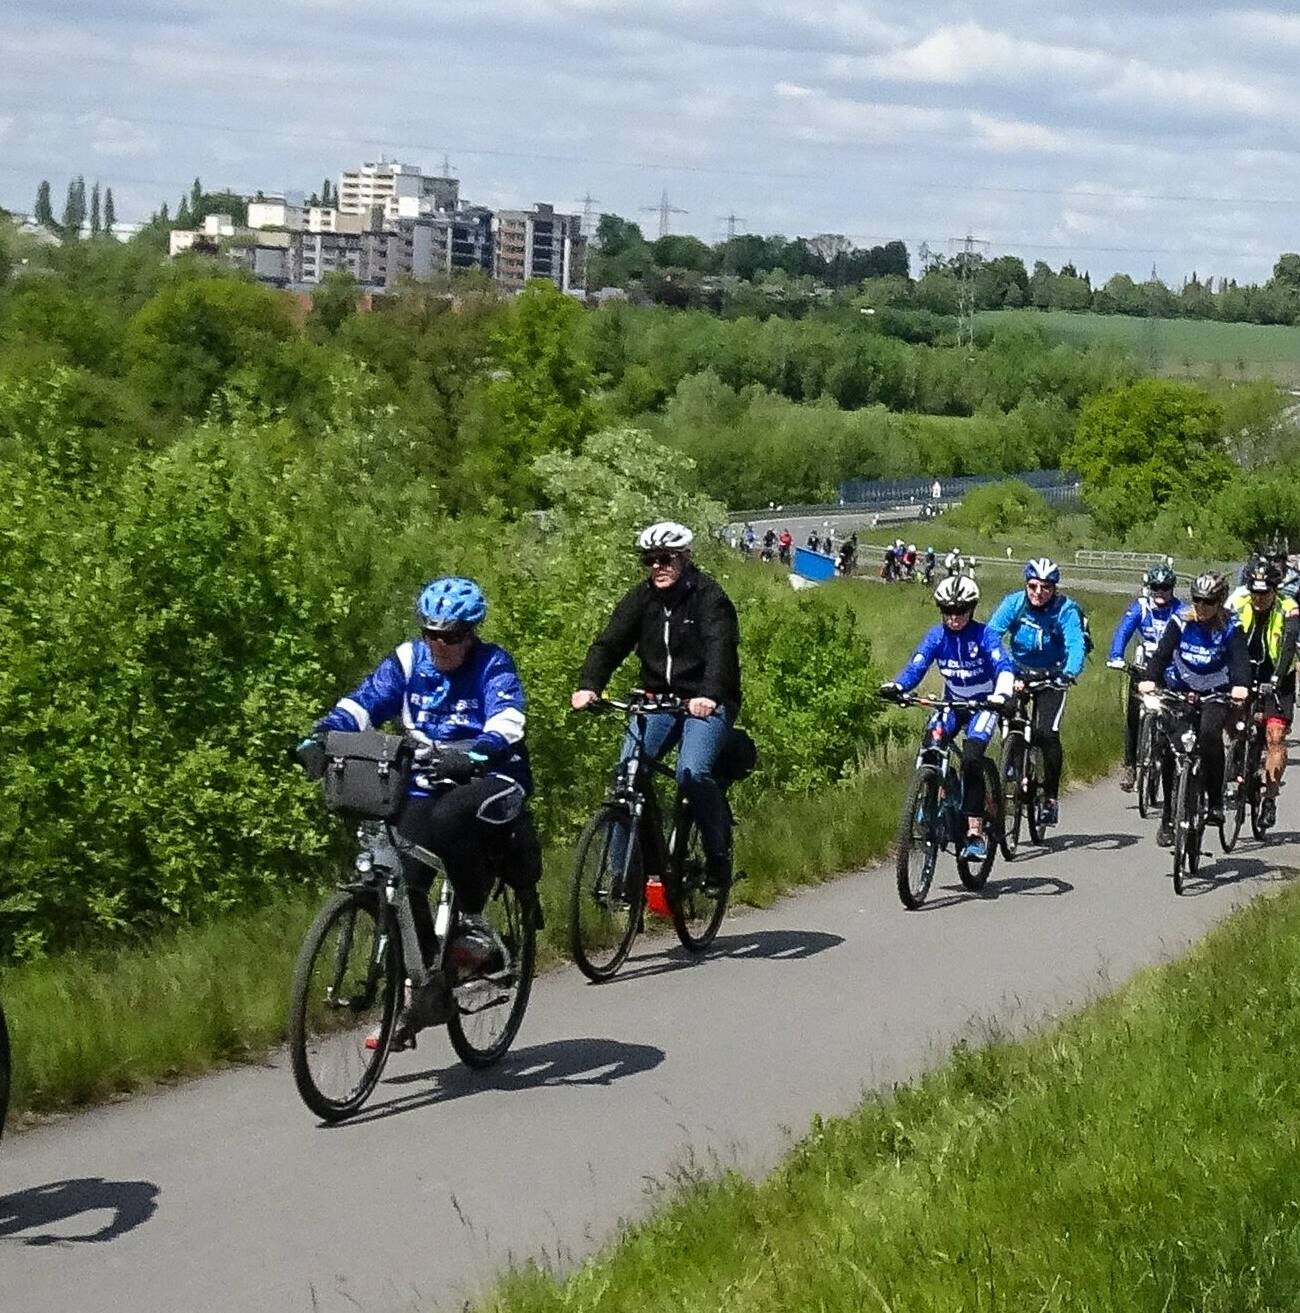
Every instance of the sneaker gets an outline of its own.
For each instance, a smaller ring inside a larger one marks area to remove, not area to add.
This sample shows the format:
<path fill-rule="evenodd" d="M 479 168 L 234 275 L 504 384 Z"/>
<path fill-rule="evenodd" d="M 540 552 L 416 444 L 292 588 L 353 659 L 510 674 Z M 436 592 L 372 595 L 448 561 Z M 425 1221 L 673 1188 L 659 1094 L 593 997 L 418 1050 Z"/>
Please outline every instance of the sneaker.
<path fill-rule="evenodd" d="M 729 855 L 706 857 L 706 872 L 702 891 L 707 898 L 717 900 L 725 897 L 729 891 L 732 881 L 731 860 Z"/>
<path fill-rule="evenodd" d="M 1053 799 L 1043 801 L 1041 808 L 1041 823 L 1045 826 L 1056 826 L 1059 822 L 1059 806 L 1057 800 Z"/>
<path fill-rule="evenodd" d="M 1122 792 L 1130 793 L 1134 791 L 1136 782 L 1136 772 L 1134 767 L 1130 765 L 1126 765 L 1122 767 L 1119 783 L 1119 786 Z"/>
<path fill-rule="evenodd" d="M 969 861 L 982 862 L 987 858 L 989 852 L 987 837 L 983 834 L 968 834 L 963 849 L 963 858 Z"/>
<path fill-rule="evenodd" d="M 1261 801 L 1260 812 L 1260 827 L 1267 829 L 1272 827 L 1276 824 L 1277 818 L 1276 799 L 1272 797 L 1266 797 Z"/>
<path fill-rule="evenodd" d="M 466 914 L 459 918 L 458 933 L 449 946 L 449 960 L 461 979 L 476 975 L 488 974 L 503 969 L 505 962 L 505 951 L 500 939 L 484 917 Z"/>
<path fill-rule="evenodd" d="M 1174 839 L 1172 824 L 1167 818 L 1162 818 L 1157 829 L 1156 841 L 1159 847 L 1172 848 Z"/>

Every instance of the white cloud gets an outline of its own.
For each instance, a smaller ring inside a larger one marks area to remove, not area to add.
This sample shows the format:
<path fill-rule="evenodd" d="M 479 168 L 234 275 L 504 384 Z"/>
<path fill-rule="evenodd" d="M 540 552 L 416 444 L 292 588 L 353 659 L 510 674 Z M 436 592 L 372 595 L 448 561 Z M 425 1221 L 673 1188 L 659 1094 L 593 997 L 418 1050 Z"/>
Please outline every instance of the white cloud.
<path fill-rule="evenodd" d="M 1283 111 L 1283 102 L 1260 87 L 1207 70 L 1160 68 L 1142 61 L 1132 60 L 1125 64 L 1118 77 L 1098 92 L 1098 99 L 1105 102 L 1168 108 L 1175 106 L 1214 113 L 1227 110 L 1253 118 L 1268 118 Z"/>
<path fill-rule="evenodd" d="M 812 89 L 798 84 L 782 81 L 778 81 L 775 86 L 776 94 L 783 98 L 795 99 L 809 97 L 815 94 Z"/>
<path fill-rule="evenodd" d="M 89 134 L 90 148 L 97 154 L 112 157 L 130 157 L 157 153 L 160 147 L 159 138 L 136 123 L 106 115 L 96 114 L 82 114 L 76 122 Z"/>
<path fill-rule="evenodd" d="M 974 111 L 969 116 L 969 122 L 975 133 L 978 144 L 988 149 L 1007 152 L 1062 153 L 1070 147 L 1070 136 L 1039 123 L 999 118 Z"/>

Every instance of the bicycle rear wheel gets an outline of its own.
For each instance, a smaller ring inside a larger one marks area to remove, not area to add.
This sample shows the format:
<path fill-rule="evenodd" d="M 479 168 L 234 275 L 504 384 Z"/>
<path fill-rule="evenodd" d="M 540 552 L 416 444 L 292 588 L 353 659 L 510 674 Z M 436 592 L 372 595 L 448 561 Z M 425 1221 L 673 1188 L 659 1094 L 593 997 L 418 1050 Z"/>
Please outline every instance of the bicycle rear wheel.
<path fill-rule="evenodd" d="M 297 1090 L 308 1107 L 325 1121 L 339 1121 L 360 1109 L 378 1082 L 389 1053 L 403 971 L 399 942 L 390 910 L 377 894 L 341 891 L 326 902 L 308 932 L 299 955 L 292 982 L 288 1032 L 291 1063 Z M 377 1043 L 368 1049 L 367 1037 L 377 1029 Z"/>
<path fill-rule="evenodd" d="M 692 952 L 703 951 L 714 940 L 724 918 L 729 898 L 729 889 L 718 896 L 712 896 L 705 892 L 707 865 L 702 838 L 688 808 L 681 808 L 672 847 L 671 878 L 667 894 L 674 927 L 682 945 Z"/>
<path fill-rule="evenodd" d="M 1243 739 L 1237 739 L 1227 751 L 1225 765 L 1225 779 L 1235 784 L 1235 793 L 1231 807 L 1224 808 L 1224 819 L 1219 828 L 1222 849 L 1226 853 L 1231 852 L 1236 844 L 1245 820 L 1248 802 L 1249 786 L 1244 774 L 1248 747 Z"/>
<path fill-rule="evenodd" d="M 1002 822 L 998 839 L 998 844 L 1005 860 L 1010 861 L 1014 859 L 1019 849 L 1025 815 L 1024 798 L 1022 791 L 1022 777 L 1025 746 L 1018 734 L 1005 742 L 999 771 L 1002 794 Z"/>
<path fill-rule="evenodd" d="M 639 831 L 627 807 L 620 804 L 604 804 L 589 821 L 579 840 L 570 885 L 569 912 L 569 946 L 575 962 L 590 980 L 597 982 L 611 978 L 625 961 L 641 920 L 645 883 Z"/>
<path fill-rule="evenodd" d="M 1266 795 L 1260 765 L 1262 753 L 1258 739 L 1253 737 L 1247 753 L 1245 768 L 1245 777 L 1249 811 L 1251 832 L 1256 841 L 1262 841 L 1266 835 L 1268 827 L 1263 824 L 1261 812 L 1262 804 Z"/>
<path fill-rule="evenodd" d="M 1178 778 L 1175 797 L 1174 864 L 1174 885 L 1176 894 L 1183 894 L 1189 882 L 1199 869 L 1201 831 L 1200 802 L 1200 778 L 1189 761 L 1184 764 Z"/>
<path fill-rule="evenodd" d="M 466 1065 L 478 1069 L 492 1066 L 508 1051 L 520 1027 L 529 1000 L 536 959 L 536 897 L 523 898 L 516 889 L 501 879 L 484 912 L 504 948 L 504 962 L 456 986 L 453 991 L 457 1009 L 448 1022 L 449 1037 L 456 1053 Z"/>
<path fill-rule="evenodd" d="M 931 885 L 941 843 L 940 789 L 938 774 L 931 769 L 923 767 L 914 774 L 904 805 L 897 834 L 896 878 L 899 897 L 906 909 L 915 910 L 922 905 Z"/>
<path fill-rule="evenodd" d="M 1144 714 L 1140 719 L 1136 757 L 1136 772 L 1135 789 L 1139 814 L 1142 819 L 1148 819 L 1155 809 L 1159 784 L 1159 770 L 1155 760 L 1152 721 L 1149 715 Z"/>

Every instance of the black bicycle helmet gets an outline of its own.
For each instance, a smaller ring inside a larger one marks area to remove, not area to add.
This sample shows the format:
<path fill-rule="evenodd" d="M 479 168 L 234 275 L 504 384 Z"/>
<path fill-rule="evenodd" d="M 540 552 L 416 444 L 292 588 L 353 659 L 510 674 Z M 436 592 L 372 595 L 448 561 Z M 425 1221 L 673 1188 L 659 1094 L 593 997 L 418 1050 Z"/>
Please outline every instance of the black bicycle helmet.
<path fill-rule="evenodd" d="M 1208 571 L 1197 576 L 1191 585 L 1191 596 L 1193 601 L 1210 602 L 1222 604 L 1228 596 L 1229 588 L 1226 578 L 1219 572 Z"/>
<path fill-rule="evenodd" d="M 1175 588 L 1177 581 L 1177 575 L 1172 566 L 1163 563 L 1151 567 L 1144 576 L 1144 583 L 1149 590 L 1156 591 L 1171 591 Z"/>
<path fill-rule="evenodd" d="M 1243 581 L 1249 592 L 1266 592 L 1275 590 L 1281 582 L 1282 576 L 1278 567 L 1268 560 L 1261 560 L 1249 566 Z"/>

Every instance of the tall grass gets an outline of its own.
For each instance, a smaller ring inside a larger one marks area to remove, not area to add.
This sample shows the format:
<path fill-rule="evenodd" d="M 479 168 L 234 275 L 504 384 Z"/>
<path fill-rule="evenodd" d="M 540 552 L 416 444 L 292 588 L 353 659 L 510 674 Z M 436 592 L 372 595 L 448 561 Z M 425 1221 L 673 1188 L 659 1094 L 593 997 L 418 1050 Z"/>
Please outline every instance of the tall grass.
<path fill-rule="evenodd" d="M 1207 1313 L 1295 1309 L 1300 1288 L 1300 1067 L 1300 890 L 1241 910 L 1184 960 L 1144 972 L 1123 989 L 1035 1038 L 958 1049 L 945 1066 L 911 1086 L 869 1099 L 845 1120 L 819 1121 L 775 1173 L 757 1185 L 734 1175 L 687 1186 L 675 1202 L 563 1281 L 531 1270 L 506 1279 L 485 1306 L 497 1313 L 615 1310 L 860 1310 L 1024 1310 L 1030 1313 L 1152 1313 L 1193 1309 Z"/>
<path fill-rule="evenodd" d="M 233 914 L 199 927 L 106 951 L 74 952 L 8 971 L 0 983 L 15 1047 L 14 1111 L 44 1112 L 92 1103 L 163 1080 L 194 1074 L 219 1063 L 253 1058 L 282 1039 L 287 985 L 294 956 L 314 910 L 314 899 L 300 895 L 242 914 Z M 783 892 L 862 864 L 885 852 L 892 838 L 921 723 L 919 713 L 899 712 L 891 718 L 892 736 L 847 778 L 817 795 L 760 797 L 740 817 L 736 841 L 737 866 L 750 876 L 736 891 L 742 901 L 767 906 Z M 1119 751 L 1116 681 L 1094 664 L 1073 698 L 1067 721 L 1067 771 L 1072 779 L 1089 780 L 1112 765 Z M 890 673 L 900 666 L 935 613 L 926 589 L 872 589 L 848 581 L 833 588 L 869 622 L 878 661 Z M 566 900 L 571 848 L 553 847 L 546 852 L 542 900 L 547 922 L 539 959 L 545 964 L 566 954 Z M 1099 638 L 1118 617 L 1124 598 L 1089 598 Z"/>

